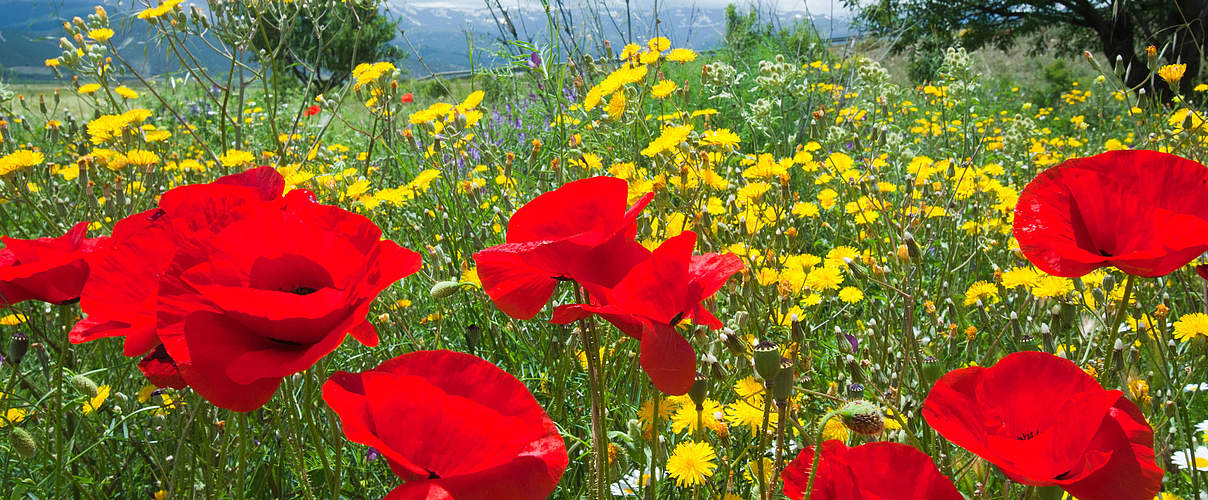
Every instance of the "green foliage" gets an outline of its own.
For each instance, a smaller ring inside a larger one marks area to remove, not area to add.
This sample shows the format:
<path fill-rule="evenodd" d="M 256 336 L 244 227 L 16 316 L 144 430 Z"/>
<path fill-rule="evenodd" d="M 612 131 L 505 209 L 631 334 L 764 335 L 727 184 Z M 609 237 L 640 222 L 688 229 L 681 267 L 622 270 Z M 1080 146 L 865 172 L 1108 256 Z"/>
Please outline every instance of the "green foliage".
<path fill-rule="evenodd" d="M 255 29 L 251 36 L 251 45 L 258 60 L 271 66 L 274 72 L 289 74 L 303 85 L 314 84 L 318 93 L 324 92 L 346 81 L 358 64 L 380 61 L 395 61 L 403 57 L 403 51 L 389 43 L 395 38 L 398 22 L 389 19 L 379 10 L 379 0 L 356 0 L 338 7 L 325 2 L 298 2 L 296 8 L 285 6 L 275 9 L 258 8 L 253 4 L 238 3 L 244 15 L 253 21 Z"/>

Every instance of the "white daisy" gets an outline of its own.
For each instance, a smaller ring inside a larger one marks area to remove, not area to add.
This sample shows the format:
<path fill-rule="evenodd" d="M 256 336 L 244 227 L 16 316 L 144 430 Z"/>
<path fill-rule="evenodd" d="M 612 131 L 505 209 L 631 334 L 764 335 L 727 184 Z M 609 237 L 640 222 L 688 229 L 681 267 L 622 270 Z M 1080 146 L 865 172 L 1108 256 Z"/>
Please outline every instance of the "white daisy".
<path fill-rule="evenodd" d="M 1188 449 L 1184 450 L 1176 450 L 1172 456 L 1172 461 L 1179 469 L 1188 470 L 1192 469 L 1200 471 L 1208 471 L 1208 448 L 1201 446 L 1193 450 Z"/>

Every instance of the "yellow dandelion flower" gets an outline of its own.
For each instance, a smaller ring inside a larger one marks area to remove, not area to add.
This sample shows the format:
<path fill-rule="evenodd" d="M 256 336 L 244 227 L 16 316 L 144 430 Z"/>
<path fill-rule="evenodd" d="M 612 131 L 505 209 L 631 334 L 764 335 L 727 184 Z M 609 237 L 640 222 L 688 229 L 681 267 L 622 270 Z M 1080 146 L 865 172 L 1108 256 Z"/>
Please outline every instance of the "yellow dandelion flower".
<path fill-rule="evenodd" d="M 626 97 L 624 91 L 617 91 L 609 100 L 606 111 L 611 119 L 619 119 L 624 114 L 626 107 Z"/>
<path fill-rule="evenodd" d="M 0 158 L 0 176 L 2 176 L 41 164 L 44 160 L 44 155 L 40 152 L 28 150 L 18 150 Z"/>
<path fill-rule="evenodd" d="M 841 289 L 838 295 L 840 300 L 847 303 L 854 304 L 860 302 L 864 297 L 863 293 L 860 289 L 849 286 Z"/>
<path fill-rule="evenodd" d="M 125 157 L 128 164 L 139 166 L 150 166 L 158 163 L 160 159 L 156 153 L 150 151 L 134 149 L 126 153 Z"/>
<path fill-rule="evenodd" d="M 663 79 L 651 88 L 651 93 L 655 98 L 662 99 L 668 96 L 677 90 L 677 85 L 674 81 Z"/>
<path fill-rule="evenodd" d="M 967 306 L 973 305 L 980 301 L 984 304 L 991 302 L 997 298 L 998 290 L 994 284 L 984 281 L 977 281 L 970 285 L 965 294 L 964 305 Z"/>
<path fill-rule="evenodd" d="M 697 55 L 693 50 L 684 48 L 677 48 L 670 51 L 666 57 L 667 60 L 675 62 L 690 62 L 696 59 Z"/>
<path fill-rule="evenodd" d="M 112 29 L 106 28 L 101 28 L 97 29 L 93 29 L 88 32 L 89 37 L 97 41 L 103 42 L 109 40 L 115 33 Z"/>
<path fill-rule="evenodd" d="M 139 97 L 138 92 L 124 85 L 117 87 L 114 91 L 121 96 L 128 99 L 135 99 Z"/>
<path fill-rule="evenodd" d="M 60 65 L 60 61 L 57 57 L 53 59 L 45 59 L 44 63 L 46 67 L 50 67 L 52 68 L 57 67 Z"/>
<path fill-rule="evenodd" d="M 236 167 L 255 162 L 255 156 L 251 153 L 245 151 L 234 149 L 230 149 L 220 156 L 219 160 L 224 167 Z"/>
<path fill-rule="evenodd" d="M 1190 340 L 1198 336 L 1203 337 L 1208 337 L 1208 315 L 1201 313 L 1192 313 L 1181 316 L 1173 325 L 1175 338 L 1185 342 Z"/>
<path fill-rule="evenodd" d="M 85 414 L 89 414 L 99 409 L 110 394 L 110 385 L 102 385 L 97 388 L 97 394 L 84 404 L 81 409 L 81 413 Z"/>
<path fill-rule="evenodd" d="M 81 86 L 77 91 L 80 94 L 90 94 L 95 92 L 101 88 L 100 84 L 94 83 L 90 83 Z"/>
<path fill-rule="evenodd" d="M 678 444 L 667 463 L 666 469 L 669 475 L 676 480 L 677 486 L 682 487 L 699 485 L 704 483 L 707 477 L 711 477 L 717 466 L 715 462 L 716 456 L 714 449 L 709 443 L 689 441 Z"/>
<path fill-rule="evenodd" d="M 699 415 L 694 404 L 686 404 L 679 408 L 671 417 L 673 431 L 679 433 L 686 429 L 690 432 L 695 432 L 697 428 L 698 417 L 704 427 L 718 433 L 724 432 L 724 425 L 718 419 L 718 415 L 722 415 L 722 407 L 720 403 L 707 398 Z"/>
<path fill-rule="evenodd" d="M 1181 80 L 1186 70 L 1187 66 L 1186 64 L 1171 64 L 1162 66 L 1158 71 L 1158 75 L 1170 85 L 1173 86 L 1177 84 L 1177 82 Z"/>

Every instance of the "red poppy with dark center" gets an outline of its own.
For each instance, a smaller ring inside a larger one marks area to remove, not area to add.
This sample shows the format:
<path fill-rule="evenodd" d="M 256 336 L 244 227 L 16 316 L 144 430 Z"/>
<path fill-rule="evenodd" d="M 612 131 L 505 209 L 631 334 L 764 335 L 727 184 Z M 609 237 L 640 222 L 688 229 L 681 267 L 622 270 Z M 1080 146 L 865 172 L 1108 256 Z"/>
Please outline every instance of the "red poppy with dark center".
<path fill-rule="evenodd" d="M 139 365 L 154 383 L 178 383 L 175 375 L 213 403 L 239 412 L 258 408 L 272 396 L 283 377 L 305 369 L 338 346 L 347 333 L 366 345 L 377 345 L 376 329 L 364 319 L 373 300 L 383 289 L 420 268 L 419 255 L 382 239 L 380 230 L 365 217 L 315 202 L 308 191 L 294 191 L 282 199 L 283 179 L 273 168 L 263 167 L 209 184 L 181 187 L 163 194 L 159 210 L 138 214 L 118 223 L 111 252 L 97 260 L 98 273 L 85 290 L 84 309 L 90 315 L 75 326 L 70 337 L 74 343 L 109 336 L 126 336 L 125 354 L 136 356 L 163 345 Z"/>
<path fill-rule="evenodd" d="M 1165 275 L 1186 264 L 1208 249 L 1208 168 L 1196 162 L 1165 153 L 1141 150 L 1110 151 L 1093 157 L 1072 159 L 1039 174 L 1022 192 L 1015 209 L 1014 233 L 1025 256 L 1040 269 L 1052 275 L 1068 277 L 1081 276 L 1099 267 L 1114 266 L 1129 274 L 1150 277 Z"/>
<path fill-rule="evenodd" d="M 960 500 L 964 498 L 949 479 L 940 472 L 930 457 L 911 446 L 889 442 L 874 442 L 850 448 L 837 439 L 823 442 L 817 476 L 814 480 L 811 500 Z M 782 471 L 781 476 L 784 482 L 783 493 L 792 500 L 802 500 L 809 483 L 815 451 L 813 447 L 807 447 Z"/>
<path fill-rule="evenodd" d="M 247 214 L 244 206 L 265 203 L 279 203 L 284 189 L 284 179 L 272 167 L 261 167 L 238 174 L 222 177 L 212 183 L 182 186 L 166 192 L 161 198 L 160 207 L 127 217 L 116 224 L 106 251 L 97 252 L 89 258 L 91 275 L 81 294 L 81 307 L 86 316 L 74 326 L 68 337 L 72 343 L 81 343 L 105 337 L 125 337 L 124 355 L 139 356 L 162 344 L 155 332 L 155 313 L 159 275 L 167 271 L 179 245 L 204 244 L 204 240 L 191 243 L 175 237 L 178 231 L 183 234 L 204 231 L 210 236 Z"/>
<path fill-rule="evenodd" d="M 63 236 L 55 238 L 40 238 L 27 240 L 5 237 L 0 237 L 5 247 L 0 249 L 0 309 L 27 300 L 36 300 L 57 304 L 65 304 L 78 300 L 91 271 L 86 258 L 106 244 L 108 238 L 85 238 L 88 222 L 80 222 L 75 225 Z"/>
<path fill-rule="evenodd" d="M 564 442 L 550 418 L 520 381 L 486 361 L 471 355 L 447 351 L 420 351 L 396 357 L 369 371 L 360 373 L 336 372 L 323 387 L 323 399 L 339 415 L 344 433 L 352 441 L 374 447 L 386 458 L 391 469 L 405 481 L 385 498 L 400 500 L 443 499 L 472 500 L 534 500 L 547 498 L 557 484 L 569 462 Z"/>
<path fill-rule="evenodd" d="M 693 383 L 696 374 L 694 349 L 674 328 L 685 319 L 716 329 L 724 325 L 701 304 L 721 288 L 731 275 L 744 269 L 741 261 L 736 255 L 711 253 L 702 255 L 692 255 L 697 235 L 689 230 L 664 242 L 643 261 L 633 266 L 615 286 L 609 287 L 593 283 L 583 284 L 591 294 L 592 303 L 558 306 L 550 322 L 565 324 L 596 313 L 628 335 L 641 341 L 640 364 L 658 389 L 670 395 L 686 394 Z"/>
<path fill-rule="evenodd" d="M 610 177 L 595 177 L 568 183 L 558 189 L 541 195 L 517 210 L 509 221 L 506 243 L 477 252 L 474 256 L 483 289 L 501 311 L 517 319 L 532 319 L 549 300 L 559 282 L 572 280 L 582 284 L 592 283 L 611 287 L 635 264 L 650 253 L 633 240 L 636 217 L 654 195 L 648 194 L 627 210 L 628 184 L 623 180 Z"/>
<path fill-rule="evenodd" d="M 401 103 L 411 103 L 413 100 L 413 93 L 409 92 L 404 94 L 403 94 L 400 99 Z"/>
<path fill-rule="evenodd" d="M 304 114 L 309 117 L 318 114 L 320 111 L 320 107 L 317 105 L 311 105 L 305 109 Z"/>
<path fill-rule="evenodd" d="M 924 403 L 922 413 L 929 424 L 952 442 L 996 465 L 1011 479 L 1022 484 L 1041 486 L 1059 486 L 1081 500 L 1115 499 L 1119 500 L 1152 499 L 1160 489 L 1163 472 L 1155 463 L 1152 430 L 1137 407 L 1118 390 L 1106 391 L 1092 378 L 1066 359 L 1040 352 L 1019 352 L 1006 356 L 991 368 L 974 367 L 952 371 L 937 381 Z"/>
<path fill-rule="evenodd" d="M 380 229 L 365 217 L 334 207 L 315 203 L 307 192 L 295 191 L 286 196 L 282 206 L 263 205 L 249 208 L 254 212 L 206 239 L 206 245 L 181 246 L 159 283 L 156 331 L 187 383 L 215 405 L 241 412 L 259 408 L 272 396 L 283 377 L 305 370 L 338 346 L 349 334 L 367 347 L 378 344 L 377 330 L 365 319 L 373 300 L 387 287 L 421 268 L 420 255 L 381 238 Z"/>

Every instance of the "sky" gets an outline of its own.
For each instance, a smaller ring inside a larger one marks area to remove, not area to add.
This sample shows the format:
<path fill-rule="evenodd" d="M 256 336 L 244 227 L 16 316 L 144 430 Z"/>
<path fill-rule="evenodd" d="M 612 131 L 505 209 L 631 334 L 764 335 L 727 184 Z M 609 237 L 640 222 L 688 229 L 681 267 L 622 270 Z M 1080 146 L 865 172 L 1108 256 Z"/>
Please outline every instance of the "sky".
<path fill-rule="evenodd" d="M 672 5 L 684 7 L 694 5 L 702 7 L 722 7 L 733 2 L 739 6 L 755 4 L 764 7 L 771 5 L 782 11 L 808 9 L 812 14 L 835 15 L 846 15 L 849 11 L 840 0 L 681 0 L 659 0 L 660 5 Z M 484 6 L 484 0 L 419 0 L 408 2 L 408 5 L 419 7 L 438 7 L 443 6 L 463 9 L 468 8 L 478 8 Z M 503 7 L 508 8 L 519 5 L 536 7 L 541 5 L 539 0 L 499 0 Z M 632 0 L 631 6 L 652 4 L 652 0 Z M 582 2 L 582 0 L 564 0 L 568 6 L 574 6 Z M 609 0 L 613 5 L 623 5 L 625 0 Z"/>

